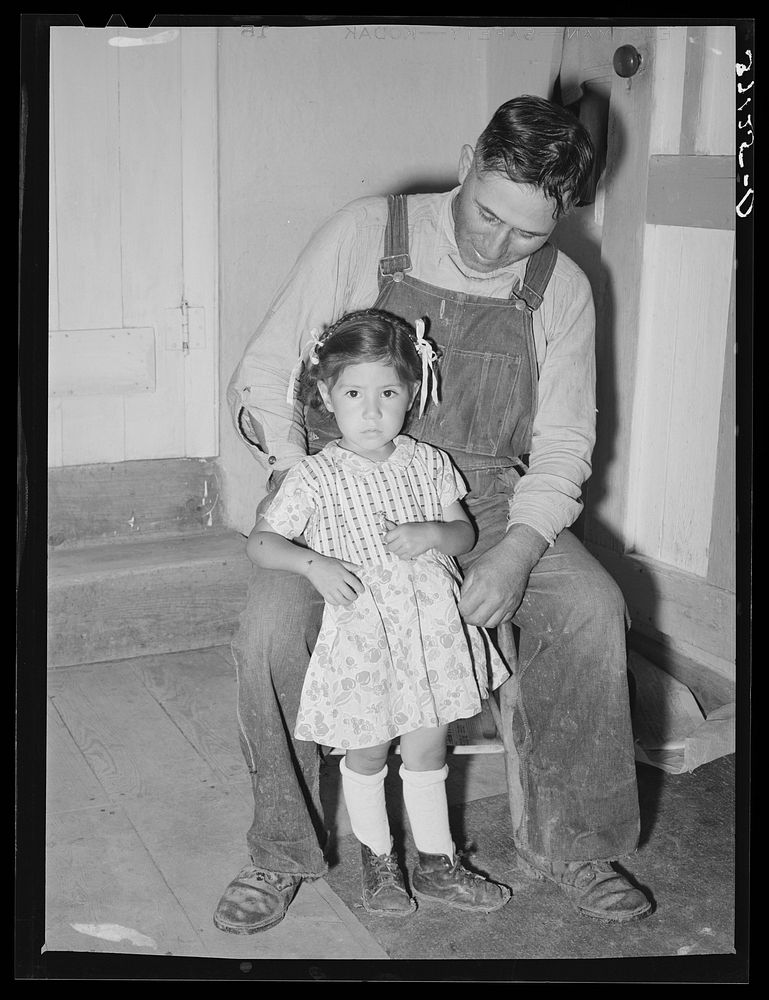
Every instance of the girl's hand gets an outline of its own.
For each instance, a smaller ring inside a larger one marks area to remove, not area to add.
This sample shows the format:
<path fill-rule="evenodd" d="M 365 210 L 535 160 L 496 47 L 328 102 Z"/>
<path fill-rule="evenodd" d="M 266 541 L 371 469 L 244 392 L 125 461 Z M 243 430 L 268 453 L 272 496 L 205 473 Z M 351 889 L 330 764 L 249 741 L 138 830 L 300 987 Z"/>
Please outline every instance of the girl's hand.
<path fill-rule="evenodd" d="M 361 567 L 313 552 L 308 555 L 303 573 L 329 605 L 350 605 L 364 592 L 364 586 L 356 574 Z"/>
<path fill-rule="evenodd" d="M 398 524 L 382 516 L 382 523 L 384 530 L 383 538 L 387 551 L 405 560 L 413 559 L 419 555 L 438 545 L 438 536 L 441 525 L 437 522 L 411 522 L 403 524 Z"/>

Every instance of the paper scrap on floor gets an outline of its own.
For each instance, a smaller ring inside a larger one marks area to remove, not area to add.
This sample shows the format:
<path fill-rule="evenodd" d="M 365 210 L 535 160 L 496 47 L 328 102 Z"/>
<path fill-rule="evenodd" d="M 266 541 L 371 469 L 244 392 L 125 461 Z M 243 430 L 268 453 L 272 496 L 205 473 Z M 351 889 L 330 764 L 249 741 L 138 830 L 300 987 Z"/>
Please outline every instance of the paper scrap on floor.
<path fill-rule="evenodd" d="M 718 707 L 705 716 L 689 688 L 636 653 L 630 652 L 629 663 L 635 686 L 633 701 L 633 725 L 636 759 L 672 774 L 679 774 L 692 771 L 710 761 L 735 751 L 735 703 Z"/>

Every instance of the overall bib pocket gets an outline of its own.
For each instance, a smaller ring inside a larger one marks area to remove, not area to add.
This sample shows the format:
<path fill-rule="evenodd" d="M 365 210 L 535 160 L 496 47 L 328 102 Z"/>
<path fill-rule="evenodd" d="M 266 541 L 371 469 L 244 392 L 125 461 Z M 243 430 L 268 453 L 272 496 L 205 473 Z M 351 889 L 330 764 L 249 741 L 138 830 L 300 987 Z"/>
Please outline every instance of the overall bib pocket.
<path fill-rule="evenodd" d="M 494 456 L 508 443 L 503 437 L 509 438 L 509 416 L 514 401 L 522 363 L 521 355 L 471 351 L 459 348 L 447 347 L 441 349 L 440 372 L 440 405 L 428 410 L 418 431 L 426 441 L 437 440 L 448 450 L 455 449 L 464 453 Z"/>

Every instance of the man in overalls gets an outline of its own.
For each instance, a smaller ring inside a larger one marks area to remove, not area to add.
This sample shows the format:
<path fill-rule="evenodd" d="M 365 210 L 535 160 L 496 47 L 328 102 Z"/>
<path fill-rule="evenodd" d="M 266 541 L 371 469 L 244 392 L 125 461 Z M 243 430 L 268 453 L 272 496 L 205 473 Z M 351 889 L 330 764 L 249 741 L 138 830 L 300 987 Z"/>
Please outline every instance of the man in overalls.
<path fill-rule="evenodd" d="M 581 487 L 589 475 L 595 428 L 594 310 L 590 286 L 581 270 L 547 241 L 559 218 L 576 202 L 593 165 L 590 139 L 578 121 L 561 107 L 539 98 L 521 96 L 501 106 L 473 148 L 462 147 L 458 188 L 448 193 L 359 199 L 335 214 L 311 237 L 246 350 L 227 391 L 237 428 L 255 457 L 270 471 L 271 488 L 295 461 L 339 435 L 332 424 L 285 402 L 289 375 L 311 334 L 352 310 L 376 306 L 413 321 L 422 317 L 440 353 L 441 401 L 406 431 L 450 453 L 471 488 L 465 502 L 480 531 L 474 551 L 459 560 L 464 573 L 460 609 L 467 622 L 489 627 L 511 620 L 519 627 L 519 692 L 512 730 L 520 758 L 524 811 L 515 836 L 517 865 L 529 876 L 553 881 L 579 912 L 605 921 L 624 922 L 650 913 L 651 902 L 609 863 L 636 850 L 639 812 L 627 685 L 625 602 L 611 578 L 568 529 L 581 512 Z M 252 777 L 255 811 L 247 839 L 251 861 L 226 888 L 214 915 L 215 926 L 230 933 L 255 933 L 281 921 L 302 880 L 325 875 L 316 746 L 291 737 L 304 675 L 320 624 L 324 601 L 303 576 L 256 569 L 233 648 L 238 670 L 238 716 L 243 752 Z"/>

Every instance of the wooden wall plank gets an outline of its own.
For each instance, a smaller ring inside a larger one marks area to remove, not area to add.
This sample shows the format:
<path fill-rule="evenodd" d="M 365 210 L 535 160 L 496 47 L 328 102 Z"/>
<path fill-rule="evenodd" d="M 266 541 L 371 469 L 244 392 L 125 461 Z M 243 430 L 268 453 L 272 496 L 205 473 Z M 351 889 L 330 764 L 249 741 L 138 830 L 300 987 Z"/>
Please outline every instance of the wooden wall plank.
<path fill-rule="evenodd" d="M 181 34 L 181 119 L 182 223 L 185 296 L 191 306 L 202 306 L 205 325 L 205 346 L 190 351 L 184 361 L 184 453 L 189 456 L 210 456 L 218 453 L 218 253 L 218 179 L 217 34 L 211 29 L 187 28 Z"/>
<path fill-rule="evenodd" d="M 134 538 L 150 533 L 183 533 L 209 530 L 221 526 L 220 476 L 215 462 L 197 459 L 168 459 L 126 463 L 78 465 L 50 471 L 48 479 L 48 544 L 54 547 L 87 542 Z"/>
<path fill-rule="evenodd" d="M 61 330 L 49 332 L 49 393 L 54 396 L 91 395 L 121 395 L 134 392 L 154 392 L 156 387 L 155 366 L 155 331 L 151 328 L 117 329 Z"/>
<path fill-rule="evenodd" d="M 688 26 L 688 42 L 686 54 L 686 75 L 685 98 L 680 152 L 686 154 L 722 155 L 734 157 L 736 128 L 734 80 L 735 52 L 735 27 L 727 25 Z"/>
<path fill-rule="evenodd" d="M 57 94 L 53 85 L 57 77 L 56 63 L 57 53 L 55 38 L 56 29 L 52 28 L 50 34 L 50 85 L 49 108 L 49 188 L 48 221 L 49 230 L 48 241 L 48 330 L 59 328 L 58 261 L 57 208 L 56 155 L 55 129 Z"/>
<path fill-rule="evenodd" d="M 59 322 L 64 329 L 119 327 L 123 325 L 120 309 L 121 296 L 120 217 L 117 117 L 118 88 L 117 77 L 117 50 L 108 44 L 108 34 L 102 29 L 60 27 L 51 30 L 51 40 L 54 53 L 52 85 L 55 91 L 55 121 L 54 125 L 56 178 Z M 83 164 L 93 165 L 93 169 L 84 174 Z"/>
<path fill-rule="evenodd" d="M 728 231 L 689 228 L 683 230 L 682 259 L 674 332 L 676 347 L 672 386 L 668 450 L 664 463 L 667 468 L 660 554 L 661 561 L 701 576 L 706 576 L 716 470 L 714 456 L 718 433 L 730 284 L 733 271 L 733 233 Z"/>
<path fill-rule="evenodd" d="M 735 399 L 736 381 L 735 283 L 733 270 L 732 275 L 727 333 L 726 339 L 716 462 L 716 480 L 712 511 L 712 519 L 707 576 L 711 584 L 734 592 L 736 585 L 736 405 Z"/>
<path fill-rule="evenodd" d="M 120 111 L 120 200 L 122 215 L 122 282 L 124 325 L 161 328 L 166 309 L 181 305 L 183 289 L 182 264 L 180 73 L 180 43 L 178 38 L 168 44 L 119 47 Z M 125 398 L 127 460 L 170 457 L 184 455 L 184 386 L 183 357 L 181 351 L 164 350 L 160 344 L 157 356 L 157 391 L 153 396 Z"/>
<path fill-rule="evenodd" d="M 699 155 L 679 156 L 657 155 L 650 158 L 647 200 L 647 223 L 660 225 L 723 229 L 735 229 L 734 199 L 735 179 L 735 162 L 733 157 Z"/>
<path fill-rule="evenodd" d="M 685 55 L 685 76 L 683 109 L 681 125 L 680 153 L 685 154 L 692 154 L 696 152 L 696 140 L 700 116 L 702 81 L 705 58 L 705 30 L 703 26 L 692 25 L 687 27 L 687 45 Z"/>
<path fill-rule="evenodd" d="M 705 577 L 706 573 L 715 475 L 713 448 L 718 432 L 724 342 L 728 309 L 728 282 L 732 267 L 733 234 L 727 231 L 671 227 L 649 227 L 642 285 L 641 322 L 636 399 L 634 411 L 628 527 L 635 551 Z"/>
<path fill-rule="evenodd" d="M 681 26 L 671 26 L 656 34 L 655 69 L 658 93 L 665 96 L 656 102 L 652 112 L 649 147 L 650 154 L 678 154 L 680 150 L 684 96 L 686 92 L 685 70 L 688 41 L 688 28 Z"/>
<path fill-rule="evenodd" d="M 102 397 L 85 396 L 61 398 L 62 424 L 62 465 L 87 464 L 93 462 L 122 462 L 125 457 L 125 434 L 124 403 L 122 397 Z"/>
<path fill-rule="evenodd" d="M 705 51 L 700 106 L 695 137 L 695 153 L 735 157 L 737 103 L 735 96 L 736 29 L 729 25 L 710 25 L 705 28 Z M 739 115 L 742 121 L 752 105 Z"/>
<path fill-rule="evenodd" d="M 53 114 L 55 244 L 55 311 L 51 307 L 51 319 L 66 329 L 122 327 L 121 290 L 120 220 L 117 112 L 118 102 L 117 51 L 107 44 L 109 33 L 102 29 L 56 27 L 51 29 Z M 123 460 L 125 453 L 123 401 L 91 404 L 74 398 L 61 401 L 59 427 L 52 427 L 51 437 L 62 442 L 51 458 L 51 464 Z M 87 181 L 83 165 L 88 163 Z M 55 381 L 56 372 L 48 372 Z"/>
<path fill-rule="evenodd" d="M 630 445 L 627 514 L 627 536 L 630 547 L 641 554 L 660 558 L 668 448 L 671 425 L 674 362 L 676 346 L 675 329 L 681 266 L 683 233 L 681 229 L 646 226 L 639 306 L 639 338 L 635 394 Z"/>

